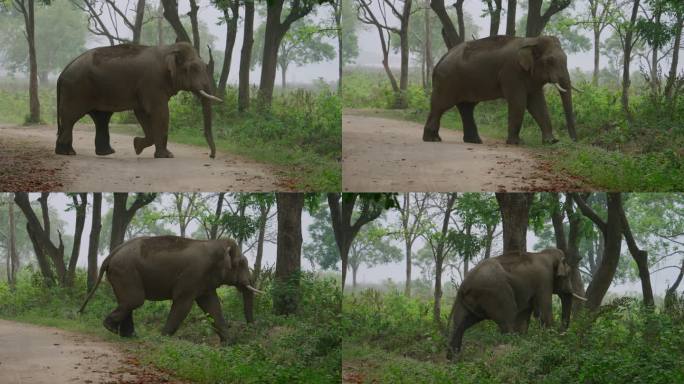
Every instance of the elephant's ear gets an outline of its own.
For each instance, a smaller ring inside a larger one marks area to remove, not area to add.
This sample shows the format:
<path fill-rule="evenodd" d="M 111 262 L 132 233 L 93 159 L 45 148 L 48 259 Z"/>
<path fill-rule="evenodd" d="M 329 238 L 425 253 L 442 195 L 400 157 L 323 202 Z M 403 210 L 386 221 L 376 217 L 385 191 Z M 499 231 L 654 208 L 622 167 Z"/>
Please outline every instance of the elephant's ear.
<path fill-rule="evenodd" d="M 518 50 L 518 62 L 523 69 L 524 70 L 532 74 L 534 70 L 534 66 L 533 45 L 525 45 Z"/>
<path fill-rule="evenodd" d="M 559 277 L 565 277 L 569 275 L 570 269 L 570 268 L 564 260 L 561 260 L 556 268 L 556 276 Z"/>
<path fill-rule="evenodd" d="M 172 50 L 166 57 L 166 64 L 170 74 L 172 81 L 175 83 L 178 70 L 177 63 L 177 56 L 179 51 L 175 50 Z"/>
<path fill-rule="evenodd" d="M 224 257 L 224 262 L 227 267 L 233 269 L 238 269 L 241 257 L 237 244 L 229 244 L 226 249 Z"/>

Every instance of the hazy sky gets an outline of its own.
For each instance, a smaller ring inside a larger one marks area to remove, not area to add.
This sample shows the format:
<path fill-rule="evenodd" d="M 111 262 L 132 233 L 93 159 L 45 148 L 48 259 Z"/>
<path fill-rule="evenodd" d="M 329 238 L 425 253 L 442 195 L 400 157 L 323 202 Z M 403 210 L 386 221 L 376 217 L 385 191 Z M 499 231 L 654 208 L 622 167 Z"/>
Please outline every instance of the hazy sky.
<path fill-rule="evenodd" d="M 405 260 L 400 262 L 385 264 L 372 268 L 367 268 L 364 264 L 360 267 L 357 278 L 359 283 L 381 283 L 389 279 L 402 285 L 405 278 Z M 49 200 L 50 206 L 58 210 L 62 219 L 66 221 L 65 233 L 71 235 L 73 231 L 75 212 L 64 212 L 65 208 L 72 200 L 62 193 L 52 193 Z M 653 289 L 656 294 L 663 295 L 665 290 L 675 280 L 678 270 L 670 268 L 651 274 Z M 91 213 L 89 208 L 87 215 L 78 265 L 85 268 L 87 261 L 87 244 L 89 236 L 91 223 Z M 276 250 L 275 243 L 265 243 L 263 265 L 275 265 Z M 641 292 L 640 281 L 623 284 L 613 285 L 610 291 L 619 292 Z M 311 240 L 308 231 L 308 227 L 313 221 L 310 215 L 305 211 L 302 218 L 302 231 L 305 244 Z M 532 232 L 528 232 L 528 249 L 533 250 L 538 239 Z M 385 218 L 385 222 L 397 222 L 398 216 L 397 211 L 389 211 Z M 417 239 L 413 249 L 414 254 L 423 247 L 424 243 L 423 239 Z M 414 279 L 419 278 L 421 274 L 420 267 L 413 266 L 412 274 Z M 501 250 L 500 239 L 494 246 L 493 255 L 497 255 Z M 308 260 L 302 259 L 302 267 L 306 270 L 312 270 Z M 254 251 L 245 253 L 252 265 L 255 255 Z M 447 285 L 452 277 L 450 272 L 446 272 L 443 281 Z M 197 223 L 193 222 L 188 230 L 188 234 L 193 233 L 197 228 Z M 167 206 L 170 202 L 169 195 L 163 197 L 162 203 Z M 103 214 L 110 208 L 103 198 Z M 109 241 L 109 234 L 102 233 L 102 241 Z M 623 257 L 630 257 L 623 242 Z M 39 194 L 30 194 L 31 201 L 38 198 Z M 349 271 L 347 284 L 351 285 L 351 271 Z M 100 263 L 107 255 L 101 255 L 99 259 Z M 178 227 L 167 226 L 178 232 Z M 396 247 L 403 248 L 399 243 L 395 242 Z M 675 257 L 668 260 L 670 264 Z M 92 197 L 89 194 L 89 205 Z M 275 228 L 275 217 L 272 227 Z"/>
<path fill-rule="evenodd" d="M 356 62 L 358 65 L 381 66 L 382 53 L 378 34 L 375 27 L 367 27 L 363 29 L 359 29 L 359 41 L 360 55 Z M 478 37 L 484 37 L 488 35 L 490 21 L 489 16 L 481 16 L 486 6 L 483 1 L 466 1 L 463 5 L 464 12 L 470 15 L 475 23 L 479 28 Z M 593 50 L 568 55 L 568 65 L 571 69 L 577 67 L 587 71 L 593 69 Z M 390 60 L 391 65 L 398 68 L 400 59 L 398 53 L 391 53 Z M 582 10 L 586 4 L 586 0 L 581 1 L 576 1 L 575 12 Z M 500 33 L 505 33 L 505 12 L 502 12 L 502 17 L 500 27 Z M 608 58 L 602 54 L 600 67 L 604 67 L 608 65 Z M 612 32 L 608 27 L 602 34 L 602 41 L 609 36 Z M 517 14 L 518 18 L 526 12 L 518 5 Z M 632 64 L 632 71 L 636 71 L 639 67 L 636 62 Z M 414 2 L 414 10 L 420 3 L 422 6 L 422 1 Z M 684 62 L 680 61 L 678 68 L 684 69 Z M 454 1 L 446 1 L 446 5 L 450 6 Z M 441 40 L 432 44 L 444 44 Z M 590 33 L 584 33 L 587 37 L 591 38 Z M 504 10 L 507 2 L 503 2 Z M 365 25 L 359 23 L 362 28 Z M 415 62 L 410 65 L 417 65 Z M 470 36 L 466 39 L 470 40 Z"/>

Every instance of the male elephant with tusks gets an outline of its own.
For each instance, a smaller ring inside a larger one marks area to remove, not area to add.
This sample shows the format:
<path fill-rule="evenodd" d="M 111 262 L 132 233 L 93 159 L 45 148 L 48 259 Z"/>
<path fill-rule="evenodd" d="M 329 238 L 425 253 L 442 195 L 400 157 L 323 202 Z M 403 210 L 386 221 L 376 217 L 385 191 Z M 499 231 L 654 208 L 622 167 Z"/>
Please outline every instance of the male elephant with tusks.
<path fill-rule="evenodd" d="M 173 236 L 135 238 L 120 245 L 104 260 L 96 284 L 78 311 L 81 313 L 96 290 L 105 272 L 119 304 L 103 321 L 103 325 L 110 331 L 124 337 L 134 336 L 133 310 L 141 306 L 145 300 L 158 301 L 172 299 L 172 306 L 162 333 L 166 335 L 174 334 L 191 309 L 194 302 L 213 319 L 215 329 L 224 344 L 228 339 L 228 327 L 223 317 L 220 302 L 215 289 L 222 285 L 235 286 L 242 294 L 244 302 L 244 312 L 247 322 L 253 322 L 253 301 L 254 293 L 264 293 L 251 286 L 251 276 L 247 260 L 242 254 L 235 241 L 229 239 L 213 240 L 196 240 Z"/>
<path fill-rule="evenodd" d="M 553 134 L 543 90 L 544 84 L 551 83 L 560 91 L 569 136 L 576 141 L 575 125 L 572 106 L 572 87 L 567 67 L 567 58 L 557 38 L 548 36 L 528 38 L 503 36 L 494 36 L 481 39 L 465 42 L 449 50 L 434 68 L 430 111 L 424 130 L 423 141 L 442 141 L 438 133 L 442 115 L 449 109 L 456 105 L 461 116 L 465 142 L 474 143 L 482 143 L 474 119 L 474 108 L 479 102 L 503 98 L 508 102 L 508 144 L 519 144 L 519 135 L 525 110 L 529 112 L 541 129 L 543 143 L 553 143 L 557 141 Z"/>
<path fill-rule="evenodd" d="M 210 157 L 215 157 L 215 148 L 212 131 L 211 100 L 221 102 L 219 98 L 212 96 L 213 82 L 204 63 L 190 43 L 180 42 L 169 46 L 147 46 L 127 44 L 91 49 L 70 62 L 59 76 L 57 83 L 57 114 L 58 130 L 55 153 L 65 155 L 75 155 L 72 132 L 74 124 L 86 114 L 92 118 L 96 127 L 95 146 L 97 155 L 108 155 L 114 153 L 109 139 L 109 122 L 113 112 L 133 110 L 146 136 L 134 138 L 134 150 L 138 155 L 147 147 L 155 145 L 155 158 L 168 158 L 174 156 L 167 148 L 169 117 L 168 100 L 182 90 L 193 92 L 202 100 L 205 136 L 211 151 Z"/>
<path fill-rule="evenodd" d="M 452 326 L 447 355 L 449 359 L 460 352 L 464 332 L 473 325 L 485 319 L 490 319 L 496 322 L 501 332 L 526 332 L 528 327 L 531 314 L 536 311 L 540 316 L 542 325 L 546 327 L 552 325 L 553 320 L 552 307 L 552 295 L 556 294 L 560 297 L 562 306 L 562 328 L 567 328 L 569 324 L 573 297 L 582 300 L 587 300 L 576 293 L 572 283 L 570 267 L 565 260 L 564 253 L 558 249 L 547 249 L 537 253 L 510 253 L 482 261 L 466 275 L 458 291 L 457 296 L 452 312 Z"/>

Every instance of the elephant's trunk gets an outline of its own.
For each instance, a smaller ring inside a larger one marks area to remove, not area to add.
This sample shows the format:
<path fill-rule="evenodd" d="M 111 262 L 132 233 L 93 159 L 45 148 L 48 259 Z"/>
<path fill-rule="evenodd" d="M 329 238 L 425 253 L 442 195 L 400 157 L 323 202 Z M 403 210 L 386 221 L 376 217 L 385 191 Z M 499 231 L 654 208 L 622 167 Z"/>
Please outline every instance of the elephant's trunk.
<path fill-rule="evenodd" d="M 569 327 L 571 311 L 572 311 L 573 295 L 571 294 L 564 293 L 559 295 L 561 300 L 562 310 L 561 316 L 562 320 L 562 325 L 561 326 L 563 330 L 567 329 Z"/>
<path fill-rule="evenodd" d="M 561 80 L 558 85 L 564 89 L 562 91 L 559 87 L 559 91 L 562 102 L 566 120 L 566 124 L 569 136 L 573 141 L 577 141 L 575 126 L 575 120 L 573 111 L 572 100 L 572 86 L 568 76 L 568 77 Z"/>
<path fill-rule="evenodd" d="M 216 149 L 215 146 L 212 129 L 212 118 L 211 103 L 210 99 L 206 98 L 201 98 L 202 108 L 203 112 L 204 126 L 204 132 L 205 138 L 210 148 L 210 157 L 215 158 Z"/>
<path fill-rule="evenodd" d="M 247 323 L 251 323 L 254 321 L 253 308 L 254 297 L 254 293 L 248 289 L 244 288 L 241 289 L 243 297 L 244 313 Z"/>

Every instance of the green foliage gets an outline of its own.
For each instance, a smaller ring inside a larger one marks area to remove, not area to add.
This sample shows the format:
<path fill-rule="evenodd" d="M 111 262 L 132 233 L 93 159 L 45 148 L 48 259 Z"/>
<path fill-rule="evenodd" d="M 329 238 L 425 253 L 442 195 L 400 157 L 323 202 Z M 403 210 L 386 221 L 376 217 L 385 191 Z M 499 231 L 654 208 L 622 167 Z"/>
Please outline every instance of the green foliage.
<path fill-rule="evenodd" d="M 684 381 L 684 366 L 680 363 L 684 357 L 684 318 L 658 311 L 645 311 L 637 300 L 629 299 L 605 306 L 595 315 L 580 315 L 574 318 L 567 333 L 559 334 L 555 329 L 543 330 L 534 321 L 527 335 L 501 335 L 492 321 L 485 321 L 469 329 L 465 334 L 463 351 L 458 362 L 450 362 L 445 359 L 446 338 L 436 330 L 430 314 L 431 302 L 420 298 L 407 298 L 395 292 L 384 293 L 368 290 L 345 296 L 342 325 L 345 336 L 342 353 L 345 364 L 345 376 L 353 374 L 360 382 L 431 383 L 453 382 L 464 383 L 562 383 L 576 382 L 589 383 L 670 383 Z"/>
<path fill-rule="evenodd" d="M 170 307 L 170 302 L 147 302 L 135 312 L 136 330 L 140 338 L 128 342 L 112 335 L 101 326 L 101 321 L 114 307 L 116 302 L 109 284 L 103 283 L 89 303 L 83 316 L 76 313 L 85 295 L 85 272 L 78 271 L 75 290 L 44 287 L 39 273 L 25 269 L 20 273 L 16 291 L 10 292 L 5 283 L 0 283 L 0 317 L 25 321 L 94 333 L 107 339 L 125 342 L 146 362 L 168 371 L 179 377 L 201 383 L 340 383 L 340 356 L 341 334 L 339 325 L 341 294 L 339 283 L 333 279 L 322 279 L 306 273 L 300 276 L 300 309 L 295 316 L 282 317 L 273 315 L 270 295 L 256 296 L 255 301 L 255 323 L 247 326 L 242 317 L 242 299 L 235 289 L 225 287 L 218 290 L 234 343 L 227 347 L 219 347 L 210 320 L 195 306 L 175 337 L 160 337 L 159 333 Z M 267 292 L 273 289 L 272 282 L 268 279 L 262 287 Z"/>

